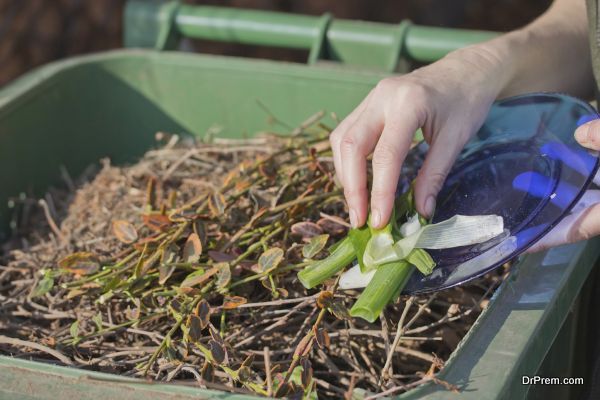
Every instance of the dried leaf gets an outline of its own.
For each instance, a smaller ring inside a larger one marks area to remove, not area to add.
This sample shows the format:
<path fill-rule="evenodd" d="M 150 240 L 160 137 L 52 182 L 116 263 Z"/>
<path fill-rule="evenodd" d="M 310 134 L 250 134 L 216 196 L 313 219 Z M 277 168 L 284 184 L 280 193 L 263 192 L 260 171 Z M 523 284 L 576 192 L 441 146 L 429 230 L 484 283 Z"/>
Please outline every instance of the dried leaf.
<path fill-rule="evenodd" d="M 300 364 L 302 368 L 301 379 L 302 388 L 307 389 L 311 383 L 313 374 L 313 369 L 311 364 L 308 358 L 303 358 L 300 360 Z"/>
<path fill-rule="evenodd" d="M 192 228 L 193 232 L 197 235 L 200 240 L 200 243 L 206 243 L 207 241 L 206 228 L 204 221 L 203 221 L 199 219 L 195 219 L 192 225 Z"/>
<path fill-rule="evenodd" d="M 242 192 L 253 185 L 247 180 L 241 180 L 237 182 L 236 183 L 234 187 L 237 193 Z"/>
<path fill-rule="evenodd" d="M 206 271 L 202 270 L 197 270 L 189 274 L 183 281 L 180 286 L 182 288 L 195 286 L 200 285 L 208 281 L 211 277 L 217 273 L 217 271 L 214 267 Z"/>
<path fill-rule="evenodd" d="M 126 244 L 130 244 L 136 242 L 138 238 L 138 233 L 136 229 L 130 222 L 123 220 L 115 220 L 112 224 L 113 233 L 119 241 Z"/>
<path fill-rule="evenodd" d="M 225 288 L 230 283 L 231 279 L 231 270 L 229 264 L 225 262 L 215 264 L 213 268 L 217 269 L 217 279 L 216 284 L 218 288 Z"/>
<path fill-rule="evenodd" d="M 188 237 L 184 246 L 183 251 L 183 261 L 187 263 L 197 263 L 202 253 L 203 246 L 198 235 L 195 233 L 191 233 Z"/>
<path fill-rule="evenodd" d="M 242 305 L 247 303 L 247 299 L 243 297 L 239 296 L 225 296 L 223 304 L 223 309 L 228 309 L 226 310 L 234 309 Z"/>
<path fill-rule="evenodd" d="M 226 355 L 225 347 L 218 342 L 214 340 L 210 340 L 209 345 L 210 351 L 213 359 L 217 364 L 221 364 L 225 361 Z"/>
<path fill-rule="evenodd" d="M 193 210 L 178 210 L 168 215 L 169 220 L 172 222 L 184 222 L 193 221 L 197 217 L 197 213 Z"/>
<path fill-rule="evenodd" d="M 100 269 L 100 263 L 98 259 L 94 254 L 87 252 L 79 252 L 67 256 L 58 261 L 58 267 L 62 269 L 66 270 L 77 275 L 87 275 L 92 274 L 96 272 Z"/>
<path fill-rule="evenodd" d="M 202 329 L 203 331 L 202 321 L 199 317 L 191 313 L 188 319 L 188 324 L 187 324 L 189 331 L 188 335 L 192 342 L 197 342 L 202 336 Z"/>
<path fill-rule="evenodd" d="M 159 267 L 159 278 L 158 282 L 160 285 L 164 285 L 167 280 L 169 279 L 176 268 L 172 265 L 161 264 Z"/>
<path fill-rule="evenodd" d="M 208 256 L 214 261 L 218 263 L 223 262 L 229 262 L 234 260 L 237 258 L 233 255 L 213 250 L 209 250 L 208 252 Z"/>
<path fill-rule="evenodd" d="M 277 172 L 274 166 L 270 163 L 260 163 L 258 167 L 259 173 L 264 177 L 268 179 L 273 179 L 277 176 Z"/>
<path fill-rule="evenodd" d="M 323 291 L 319 293 L 319 294 L 316 301 L 318 307 L 322 309 L 324 308 L 328 308 L 331 304 L 333 302 L 334 296 L 332 292 L 330 291 Z"/>
<path fill-rule="evenodd" d="M 272 271 L 280 264 L 283 259 L 284 255 L 284 251 L 279 248 L 276 247 L 269 249 L 262 254 L 259 258 L 258 262 L 259 268 L 263 273 L 267 273 Z"/>
<path fill-rule="evenodd" d="M 206 300 L 202 299 L 199 303 L 196 309 L 196 314 L 200 319 L 201 324 L 201 328 L 204 329 L 207 325 L 208 327 L 211 311 L 210 306 Z"/>
<path fill-rule="evenodd" d="M 226 207 L 226 202 L 224 197 L 221 193 L 217 192 L 212 194 L 209 198 L 208 204 L 212 217 L 218 217 L 223 214 Z"/>
<path fill-rule="evenodd" d="M 251 367 L 253 363 L 255 358 L 255 354 L 254 353 L 250 353 L 242 363 L 241 366 L 244 367 Z"/>
<path fill-rule="evenodd" d="M 329 236 L 328 234 L 322 234 L 324 235 L 313 236 L 307 244 L 303 246 L 302 253 L 304 258 L 311 259 L 319 253 L 325 246 L 328 240 Z"/>
<path fill-rule="evenodd" d="M 328 233 L 331 235 L 340 235 L 346 232 L 347 228 L 343 223 L 339 223 L 334 220 L 330 218 L 322 218 L 317 221 L 317 225 L 324 231 L 322 232 Z"/>
<path fill-rule="evenodd" d="M 210 330 L 210 334 L 213 340 L 219 343 L 224 346 L 224 341 L 217 331 L 211 325 L 209 329 Z"/>
<path fill-rule="evenodd" d="M 176 268 L 174 264 L 177 260 L 179 249 L 175 244 L 171 244 L 163 250 L 161 258 L 161 263 L 159 267 L 159 277 L 158 284 L 162 285 L 168 280 Z"/>
<path fill-rule="evenodd" d="M 328 348 L 330 345 L 330 337 L 327 331 L 323 329 L 317 329 L 315 333 L 315 337 L 316 341 L 320 348 Z"/>
<path fill-rule="evenodd" d="M 203 366 L 202 370 L 201 371 L 201 375 L 202 379 L 208 382 L 212 382 L 214 375 L 214 370 L 212 364 L 207 361 L 206 361 Z"/>
<path fill-rule="evenodd" d="M 333 301 L 330 305 L 328 309 L 335 317 L 341 320 L 348 320 L 350 319 L 350 315 L 349 311 L 342 301 Z"/>
<path fill-rule="evenodd" d="M 236 169 L 233 169 L 227 174 L 223 180 L 222 185 L 224 187 L 226 187 L 230 185 L 234 178 L 238 177 L 239 173 L 240 172 Z"/>
<path fill-rule="evenodd" d="M 86 291 L 85 290 L 77 289 L 72 289 L 67 293 L 66 298 L 68 300 L 72 299 L 82 294 L 86 293 Z"/>
<path fill-rule="evenodd" d="M 298 344 L 294 352 L 293 357 L 294 359 L 305 355 L 309 353 L 312 347 L 312 335 L 305 335 L 302 339 Z"/>
<path fill-rule="evenodd" d="M 323 229 L 318 225 L 312 222 L 308 221 L 301 221 L 303 222 L 298 222 L 292 225 L 290 229 L 291 233 L 294 235 L 300 236 L 304 239 L 312 238 L 312 237 L 323 234 Z"/>
<path fill-rule="evenodd" d="M 145 225 L 152 230 L 157 232 L 161 232 L 167 229 L 172 223 L 168 216 L 162 214 L 156 213 L 146 214 L 142 215 L 142 220 Z"/>
<path fill-rule="evenodd" d="M 156 178 L 151 176 L 148 180 L 146 188 L 146 207 L 151 210 L 155 207 L 156 203 Z"/>
<path fill-rule="evenodd" d="M 252 372 L 250 368 L 244 366 L 240 366 L 237 372 L 239 380 L 243 382 L 248 381 L 252 376 Z"/>

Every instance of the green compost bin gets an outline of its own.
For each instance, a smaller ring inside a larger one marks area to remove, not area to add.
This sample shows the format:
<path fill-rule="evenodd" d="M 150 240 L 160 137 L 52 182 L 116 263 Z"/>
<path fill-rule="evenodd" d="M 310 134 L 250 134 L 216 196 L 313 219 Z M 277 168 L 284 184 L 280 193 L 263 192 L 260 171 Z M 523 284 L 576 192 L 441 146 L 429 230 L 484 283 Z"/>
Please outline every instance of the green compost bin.
<path fill-rule="evenodd" d="M 104 156 L 118 163 L 133 161 L 152 145 L 155 131 L 202 134 L 218 126 L 221 136 L 239 137 L 266 127 L 266 117 L 258 103 L 289 124 L 295 125 L 319 109 L 332 111 L 342 116 L 348 113 L 381 78 L 406 67 L 408 61 L 429 62 L 456 48 L 489 38 L 495 34 L 413 26 L 406 21 L 395 26 L 354 21 L 335 20 L 330 16 L 314 17 L 166 3 L 130 2 L 126 14 L 126 42 L 129 46 L 153 48 L 120 50 L 62 61 L 39 68 L 0 91 L 0 231 L 5 239 L 11 226 L 8 199 L 22 192 L 40 193 L 59 178 L 61 165 L 74 175 Z M 460 396 L 428 383 L 399 396 L 404 399 L 504 399 L 537 398 L 548 394 L 521 384 L 522 375 L 582 376 L 582 364 L 576 357 L 577 329 L 586 311 L 584 306 L 591 284 L 582 289 L 600 252 L 600 241 L 592 240 L 521 258 L 448 362 L 439 377 L 462 388 Z M 169 384 L 152 383 L 95 372 L 0 356 L 0 399 L 151 399 L 250 398 L 240 395 Z M 308 49 L 308 65 L 190 54 L 174 51 L 183 36 Z M 572 397 L 582 391 L 577 387 L 562 386 L 551 389 L 558 399 Z"/>

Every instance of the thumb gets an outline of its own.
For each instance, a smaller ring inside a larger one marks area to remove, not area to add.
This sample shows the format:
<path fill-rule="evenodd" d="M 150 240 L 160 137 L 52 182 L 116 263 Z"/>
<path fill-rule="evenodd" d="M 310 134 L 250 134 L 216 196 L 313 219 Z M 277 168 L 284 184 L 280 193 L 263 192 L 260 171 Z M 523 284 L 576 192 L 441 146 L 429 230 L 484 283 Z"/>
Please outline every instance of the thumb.
<path fill-rule="evenodd" d="M 574 136 L 578 143 L 583 146 L 590 149 L 595 150 L 600 150 L 600 119 L 596 119 L 582 125 L 575 130 Z"/>
<path fill-rule="evenodd" d="M 530 253 L 548 249 L 560 245 L 585 240 L 600 234 L 600 190 L 588 190 L 574 208 L 571 213 L 567 216 L 556 226 L 548 233 L 531 247 L 527 252 Z"/>

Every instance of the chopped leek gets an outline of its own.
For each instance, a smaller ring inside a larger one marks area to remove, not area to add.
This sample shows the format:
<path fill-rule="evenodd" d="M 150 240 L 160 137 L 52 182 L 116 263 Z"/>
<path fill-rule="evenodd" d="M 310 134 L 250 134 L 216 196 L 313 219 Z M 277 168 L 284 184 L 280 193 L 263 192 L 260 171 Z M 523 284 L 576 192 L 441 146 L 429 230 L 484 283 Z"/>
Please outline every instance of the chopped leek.
<path fill-rule="evenodd" d="M 425 249 L 442 249 L 482 243 L 503 233 L 503 218 L 495 215 L 471 216 L 458 215 L 439 223 L 431 224 L 415 211 L 412 189 L 398 199 L 391 221 L 382 229 L 374 229 L 369 226 L 351 230 L 346 238 L 332 247 L 330 256 L 325 259 L 317 261 L 298 273 L 299 280 L 307 288 L 312 288 L 339 272 L 355 259 L 359 263 L 342 274 L 339 283 L 341 289 L 354 289 L 366 287 L 350 311 L 352 316 L 360 317 L 372 322 L 376 320 L 385 306 L 401 292 L 416 267 L 424 275 L 430 274 L 435 266 L 435 262 Z"/>

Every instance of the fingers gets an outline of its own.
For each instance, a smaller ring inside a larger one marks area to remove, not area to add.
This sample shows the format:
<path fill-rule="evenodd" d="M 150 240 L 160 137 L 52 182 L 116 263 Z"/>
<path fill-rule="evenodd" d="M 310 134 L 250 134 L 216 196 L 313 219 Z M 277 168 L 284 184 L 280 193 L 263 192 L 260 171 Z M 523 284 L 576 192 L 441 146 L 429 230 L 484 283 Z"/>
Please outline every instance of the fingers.
<path fill-rule="evenodd" d="M 583 240 L 587 240 L 600 234 L 600 204 L 596 204 L 584 210 L 577 219 L 569 231 L 567 238 L 567 243 L 572 243 Z"/>
<path fill-rule="evenodd" d="M 439 135 L 432 143 L 423 165 L 419 171 L 415 184 L 415 198 L 417 211 L 427 218 L 431 217 L 435 209 L 437 195 L 443 186 L 445 180 L 456 158 L 465 144 L 467 136 L 461 134 L 455 129 L 441 127 L 441 131 L 445 131 L 445 135 Z"/>
<path fill-rule="evenodd" d="M 560 245 L 568 243 L 573 243 L 582 240 L 586 240 L 600 234 L 600 190 L 588 190 L 574 208 L 571 214 L 567 216 L 555 227 L 547 234 L 526 251 L 532 253 L 548 249 Z"/>
<path fill-rule="evenodd" d="M 383 125 L 383 121 L 379 113 L 373 110 L 366 108 L 359 116 L 356 121 L 342 137 L 339 144 L 341 164 L 344 174 L 343 184 L 345 197 L 348 204 L 351 223 L 353 227 L 360 227 L 367 221 L 367 202 L 368 198 L 367 187 L 367 167 L 366 160 L 368 155 L 372 152 L 379 137 Z"/>
<path fill-rule="evenodd" d="M 574 135 L 576 140 L 583 146 L 590 149 L 595 150 L 600 150 L 600 120 L 596 119 L 578 127 Z"/>
<path fill-rule="evenodd" d="M 373 169 L 373 179 L 371 195 L 371 225 L 375 228 L 382 228 L 390 218 L 402 165 L 410 147 L 414 133 L 420 126 L 420 122 L 413 113 L 406 115 L 397 114 L 394 119 L 387 121 L 380 138 L 374 150 L 372 163 Z"/>
<path fill-rule="evenodd" d="M 344 185 L 344 177 L 341 160 L 340 143 L 343 136 L 356 121 L 358 117 L 364 110 L 369 101 L 372 92 L 370 92 L 356 108 L 345 118 L 342 121 L 330 134 L 330 143 L 331 145 L 336 173 L 341 184 Z"/>

